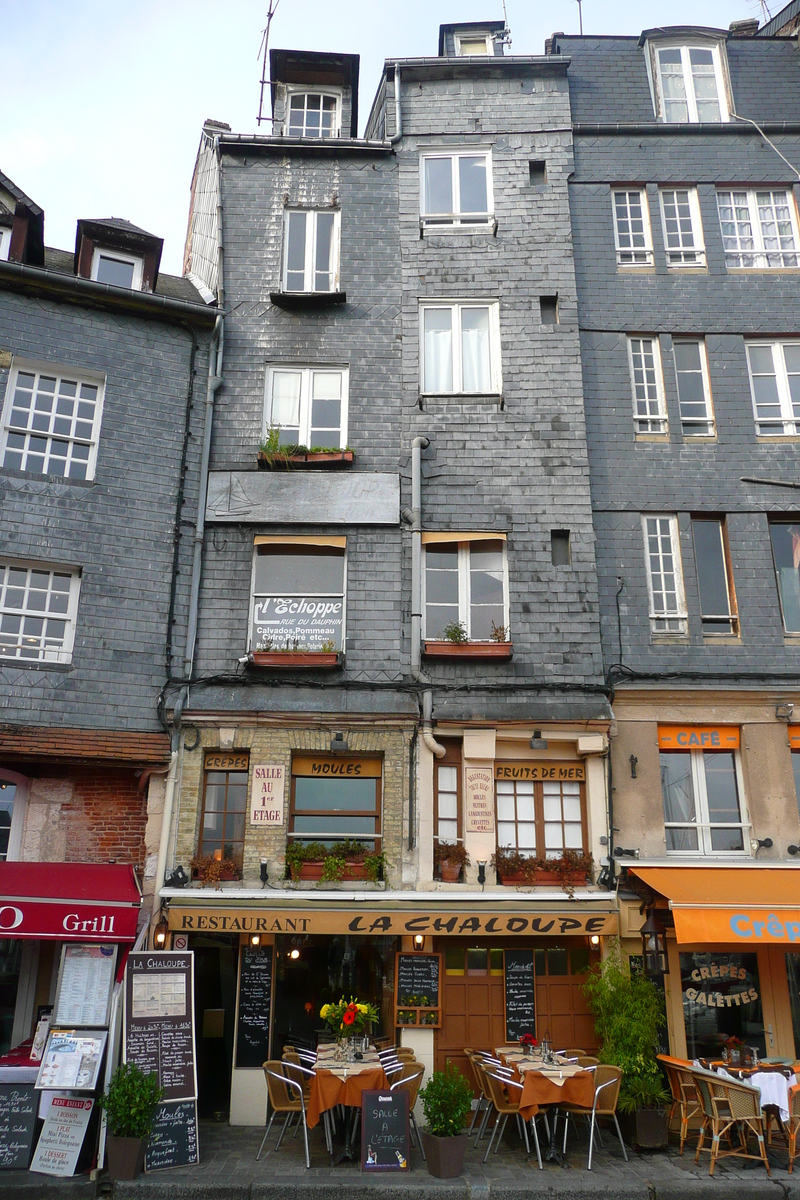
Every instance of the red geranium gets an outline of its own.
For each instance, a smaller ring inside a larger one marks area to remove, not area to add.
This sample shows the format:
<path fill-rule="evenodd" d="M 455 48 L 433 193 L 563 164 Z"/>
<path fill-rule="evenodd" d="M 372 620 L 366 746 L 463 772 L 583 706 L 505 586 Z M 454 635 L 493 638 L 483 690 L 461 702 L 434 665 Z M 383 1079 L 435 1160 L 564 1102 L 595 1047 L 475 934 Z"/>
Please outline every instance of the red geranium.
<path fill-rule="evenodd" d="M 354 1007 L 348 1007 L 343 1014 L 343 1024 L 350 1026 L 354 1024 L 358 1010 Z"/>
<path fill-rule="evenodd" d="M 538 1046 L 538 1041 L 531 1033 L 525 1033 L 520 1036 L 519 1041 L 522 1046 L 533 1047 Z"/>

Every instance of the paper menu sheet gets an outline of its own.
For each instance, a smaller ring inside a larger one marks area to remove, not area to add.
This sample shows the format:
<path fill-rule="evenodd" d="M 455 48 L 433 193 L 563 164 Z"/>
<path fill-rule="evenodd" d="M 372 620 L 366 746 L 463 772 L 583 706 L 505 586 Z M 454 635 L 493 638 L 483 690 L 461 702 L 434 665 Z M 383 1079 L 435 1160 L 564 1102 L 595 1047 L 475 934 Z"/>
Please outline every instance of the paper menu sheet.
<path fill-rule="evenodd" d="M 107 1035 L 105 1031 L 74 1031 L 52 1030 L 49 1037 L 36 1084 L 36 1088 L 92 1090 L 96 1083 Z"/>
<path fill-rule="evenodd" d="M 102 1026 L 107 1024 L 110 995 L 114 979 L 116 959 L 116 945 L 87 945 L 77 944 L 66 946 L 61 968 L 56 1008 L 53 1019 L 54 1024 L 74 1026 Z"/>
<path fill-rule="evenodd" d="M 180 1017 L 186 1015 L 186 975 L 182 972 L 155 972 L 135 976 L 132 981 L 132 1019 L 139 1019 L 149 1017 Z"/>

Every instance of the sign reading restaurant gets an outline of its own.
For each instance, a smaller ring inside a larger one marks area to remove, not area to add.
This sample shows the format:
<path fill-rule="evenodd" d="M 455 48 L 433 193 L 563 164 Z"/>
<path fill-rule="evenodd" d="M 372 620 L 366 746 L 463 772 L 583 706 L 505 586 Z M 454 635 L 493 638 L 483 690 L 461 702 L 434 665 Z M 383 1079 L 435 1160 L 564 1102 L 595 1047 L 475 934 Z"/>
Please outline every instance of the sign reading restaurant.
<path fill-rule="evenodd" d="M 616 913 L 558 912 L 497 913 L 445 912 L 428 914 L 378 911 L 353 912 L 352 905 L 345 910 L 329 909 L 318 912 L 256 909 L 190 908 L 172 904 L 169 913 L 169 925 L 172 930 L 186 932 L 243 933 L 300 933 L 309 935 L 339 933 L 374 935 L 410 935 L 419 934 L 461 936 L 494 935 L 525 935 L 584 936 L 613 934 L 618 930 Z"/>

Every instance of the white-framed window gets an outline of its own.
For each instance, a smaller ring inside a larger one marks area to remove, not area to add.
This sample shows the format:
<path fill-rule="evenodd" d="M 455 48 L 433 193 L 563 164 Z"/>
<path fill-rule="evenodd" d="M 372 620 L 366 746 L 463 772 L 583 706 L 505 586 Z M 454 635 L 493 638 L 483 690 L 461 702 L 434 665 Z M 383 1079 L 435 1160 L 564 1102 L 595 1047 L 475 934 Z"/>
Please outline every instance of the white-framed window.
<path fill-rule="evenodd" d="M 10 227 L 0 227 L 0 261 L 7 261 L 9 256 L 11 237 L 12 232 Z"/>
<path fill-rule="evenodd" d="M 91 278 L 97 282 L 134 290 L 141 290 L 142 282 L 143 258 L 119 251 L 95 247 L 92 261 Z"/>
<path fill-rule="evenodd" d="M 770 535 L 784 631 L 789 635 L 800 635 L 800 520 L 796 518 L 770 521 Z M 793 756 L 793 761 L 800 765 L 800 757 Z"/>
<path fill-rule="evenodd" d="M 510 641 L 507 558 L 505 541 L 500 539 L 470 540 L 465 533 L 463 541 L 433 541 L 425 543 L 424 596 L 424 638 L 436 641 L 445 637 L 445 631 L 459 626 L 466 641 Z"/>
<path fill-rule="evenodd" d="M 267 373 L 265 405 L 265 436 L 270 428 L 279 428 L 279 445 L 303 445 L 307 447 L 345 448 L 347 441 L 348 369 L 344 367 L 300 366 L 269 366 Z"/>
<path fill-rule="evenodd" d="M 647 194 L 644 188 L 624 189 L 614 188 L 612 192 L 615 240 L 617 264 L 627 266 L 652 266 L 654 260 Z"/>
<path fill-rule="evenodd" d="M 420 304 L 421 390 L 423 394 L 500 394 L 501 388 L 499 305 L 496 301 L 427 301 Z"/>
<path fill-rule="evenodd" d="M 765 436 L 795 436 L 800 434 L 800 341 L 765 342 L 760 340 L 746 342 L 749 375 L 757 435 Z"/>
<path fill-rule="evenodd" d="M 295 90 L 290 88 L 287 92 L 284 125 L 284 134 L 291 137 L 304 138 L 334 138 L 340 136 L 341 122 L 341 93 L 332 91 L 318 91 L 314 89 Z"/>
<path fill-rule="evenodd" d="M 29 782 L 26 777 L 16 772 L 0 767 L 0 862 L 17 860 L 20 856 L 24 818 L 29 790 Z"/>
<path fill-rule="evenodd" d="M 739 635 L 739 622 L 726 518 L 706 515 L 692 518 L 692 529 L 697 577 L 702 633 L 707 637 Z"/>
<path fill-rule="evenodd" d="M 706 265 L 706 258 L 702 225 L 697 190 L 693 188 L 659 188 L 663 232 L 667 264 L 672 267 L 700 267 Z"/>
<path fill-rule="evenodd" d="M 660 115 L 666 123 L 712 123 L 727 122 L 729 118 L 720 48 L 716 45 L 667 45 L 659 44 L 654 47 Z"/>
<path fill-rule="evenodd" d="M 788 189 L 717 189 L 717 202 L 726 263 L 729 268 L 795 268 L 800 266 L 800 238 L 798 234 L 797 215 L 793 197 Z"/>
<path fill-rule="evenodd" d="M 492 162 L 490 151 L 470 151 L 424 153 L 420 159 L 421 220 L 424 227 L 451 228 L 482 226 L 491 225 L 493 218 Z"/>
<path fill-rule="evenodd" d="M 743 788 L 739 755 L 736 750 L 662 750 L 660 754 L 662 794 L 667 853 L 688 855 L 749 854 L 749 839 L 745 836 L 749 826 L 742 813 Z"/>
<path fill-rule="evenodd" d="M 9 374 L 0 433 L 0 462 L 3 466 L 36 473 L 56 475 L 66 478 L 86 480 L 94 477 L 105 384 L 101 376 L 44 364 L 15 361 Z"/>
<path fill-rule="evenodd" d="M 682 431 L 684 438 L 714 436 L 715 427 L 705 342 L 703 338 L 674 338 L 673 351 Z"/>
<path fill-rule="evenodd" d="M 274 651 L 341 652 L 345 643 L 346 567 L 344 538 L 266 538 L 256 539 L 252 576 L 249 650 L 255 652 Z"/>
<path fill-rule="evenodd" d="M 38 563 L 0 560 L 0 659 L 66 663 L 71 662 L 80 585 L 80 572 L 76 569 Z"/>
<path fill-rule="evenodd" d="M 686 635 L 688 631 L 688 617 L 686 609 L 677 518 L 674 514 L 642 515 L 642 520 L 649 601 L 650 633 L 660 635 Z"/>
<path fill-rule="evenodd" d="M 494 56 L 494 41 L 491 32 L 471 31 L 467 33 L 455 33 L 454 37 L 456 56 Z"/>
<path fill-rule="evenodd" d="M 629 335 L 627 341 L 632 391 L 635 430 L 637 434 L 661 434 L 667 432 L 668 427 L 663 385 L 659 339 L 655 336 Z"/>
<path fill-rule="evenodd" d="M 285 216 L 283 289 L 288 292 L 334 292 L 338 290 L 340 210 L 288 209 Z"/>

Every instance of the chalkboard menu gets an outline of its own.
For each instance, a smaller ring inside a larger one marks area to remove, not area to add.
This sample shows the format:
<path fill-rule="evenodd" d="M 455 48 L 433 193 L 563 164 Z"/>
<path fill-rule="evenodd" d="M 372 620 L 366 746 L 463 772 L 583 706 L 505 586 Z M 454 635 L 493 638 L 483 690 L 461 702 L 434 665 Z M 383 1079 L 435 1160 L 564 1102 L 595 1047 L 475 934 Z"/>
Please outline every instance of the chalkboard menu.
<path fill-rule="evenodd" d="M 126 973 L 125 996 L 125 1061 L 136 1063 L 145 1073 L 155 1072 L 164 1091 L 164 1101 L 195 1099 L 196 1086 L 193 985 L 193 956 L 191 952 L 137 952 L 129 955 Z"/>
<path fill-rule="evenodd" d="M 396 1024 L 438 1027 L 441 1022 L 440 998 L 441 954 L 397 953 L 395 967 L 395 990 Z"/>
<path fill-rule="evenodd" d="M 0 1084 L 0 1170 L 24 1170 L 28 1168 L 30 1160 L 38 1106 L 38 1096 L 33 1084 Z"/>
<path fill-rule="evenodd" d="M 409 1096 L 407 1091 L 398 1089 L 394 1092 L 366 1091 L 362 1092 L 361 1111 L 361 1169 L 366 1172 L 385 1171 L 408 1171 L 410 1166 L 409 1111 Z"/>
<path fill-rule="evenodd" d="M 506 1030 L 506 1041 L 510 1043 L 518 1040 L 523 1033 L 535 1034 L 535 988 L 533 951 L 528 949 L 504 950 Z"/>
<path fill-rule="evenodd" d="M 273 946 L 259 947 L 245 946 L 240 949 L 240 970 L 235 1068 L 260 1068 L 269 1057 L 271 1002 L 273 969 Z"/>
<path fill-rule="evenodd" d="M 195 1099 L 174 1103 L 162 1103 L 156 1111 L 153 1128 L 148 1141 L 145 1157 L 145 1168 L 147 1172 L 180 1166 L 193 1165 L 199 1163 L 197 1119 L 197 1108 Z"/>

